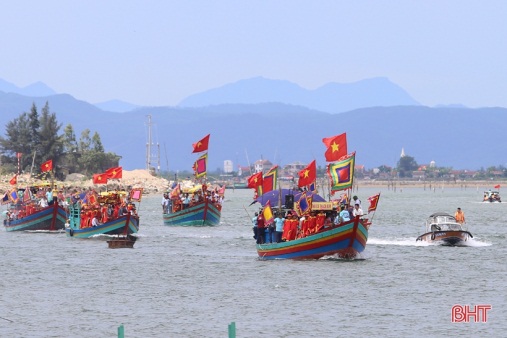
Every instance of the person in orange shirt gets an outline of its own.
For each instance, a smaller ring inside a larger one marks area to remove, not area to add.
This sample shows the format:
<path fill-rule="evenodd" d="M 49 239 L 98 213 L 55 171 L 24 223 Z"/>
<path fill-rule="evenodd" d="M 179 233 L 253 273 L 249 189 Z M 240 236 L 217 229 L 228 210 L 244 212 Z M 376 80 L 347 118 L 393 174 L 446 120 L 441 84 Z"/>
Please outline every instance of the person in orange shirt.
<path fill-rule="evenodd" d="M 461 224 L 466 223 L 465 220 L 465 216 L 463 211 L 458 207 L 456 212 L 455 213 L 455 218 L 457 222 Z"/>

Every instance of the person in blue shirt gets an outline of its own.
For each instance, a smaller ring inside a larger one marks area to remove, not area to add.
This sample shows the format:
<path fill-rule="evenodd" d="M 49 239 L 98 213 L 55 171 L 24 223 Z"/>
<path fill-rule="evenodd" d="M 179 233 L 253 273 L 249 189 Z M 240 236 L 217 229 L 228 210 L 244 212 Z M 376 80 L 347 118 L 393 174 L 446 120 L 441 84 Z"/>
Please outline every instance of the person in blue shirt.
<path fill-rule="evenodd" d="M 274 241 L 278 243 L 281 242 L 285 218 L 282 217 L 280 213 L 277 213 L 277 217 L 274 219 L 275 227 L 275 239 Z"/>
<path fill-rule="evenodd" d="M 344 207 L 343 205 L 339 214 L 340 223 L 342 223 L 350 221 L 350 214 L 348 210 L 346 204 Z"/>

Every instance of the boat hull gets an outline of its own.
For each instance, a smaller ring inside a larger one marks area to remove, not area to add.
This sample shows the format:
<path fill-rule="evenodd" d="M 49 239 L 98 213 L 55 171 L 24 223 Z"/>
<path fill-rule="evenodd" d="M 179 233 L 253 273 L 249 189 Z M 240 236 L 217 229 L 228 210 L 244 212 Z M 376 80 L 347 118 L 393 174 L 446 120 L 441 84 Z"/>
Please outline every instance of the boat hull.
<path fill-rule="evenodd" d="M 116 219 L 105 223 L 95 227 L 82 228 L 66 227 L 65 229 L 67 237 L 82 238 L 88 238 L 93 236 L 102 235 L 126 235 L 130 234 L 137 233 L 139 229 L 139 217 L 133 217 L 129 214 L 120 217 Z"/>
<path fill-rule="evenodd" d="M 163 221 L 164 225 L 173 226 L 214 226 L 219 225 L 221 216 L 221 210 L 212 203 L 205 201 L 179 211 L 167 214 L 163 214 Z"/>
<path fill-rule="evenodd" d="M 435 231 L 426 233 L 418 237 L 415 241 L 422 241 L 444 245 L 455 246 L 464 244 L 468 239 L 473 238 L 472 234 L 467 231 L 460 231 L 454 230 L 456 231 Z"/>
<path fill-rule="evenodd" d="M 362 220 L 358 218 L 352 221 L 336 227 L 299 239 L 279 243 L 257 244 L 257 251 L 260 259 L 268 260 L 277 259 L 294 259 L 298 260 L 305 259 L 318 259 L 326 256 L 337 255 L 341 258 L 351 259 L 354 258 L 365 249 L 368 236 L 368 231 Z"/>
<path fill-rule="evenodd" d="M 7 232 L 14 231 L 58 231 L 64 229 L 67 218 L 67 214 L 64 208 L 58 204 L 54 204 L 31 214 L 20 219 L 12 220 L 4 220 L 4 225 Z"/>

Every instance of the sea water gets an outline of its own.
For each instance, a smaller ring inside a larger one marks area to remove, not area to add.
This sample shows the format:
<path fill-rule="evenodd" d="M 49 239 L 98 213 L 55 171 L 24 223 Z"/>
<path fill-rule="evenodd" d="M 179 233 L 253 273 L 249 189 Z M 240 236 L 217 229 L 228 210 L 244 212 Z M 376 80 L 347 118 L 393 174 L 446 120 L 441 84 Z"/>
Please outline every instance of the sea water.
<path fill-rule="evenodd" d="M 360 188 L 353 194 L 358 195 L 366 210 L 368 196 L 381 192 L 378 208 L 374 215 L 366 250 L 356 260 L 324 259 L 313 261 L 262 261 L 258 259 L 250 220 L 259 205 L 252 205 L 253 190 L 226 190 L 221 225 L 214 227 L 170 227 L 162 225 L 161 195 L 144 196 L 138 210 L 141 217 L 139 238 L 133 249 L 109 249 L 104 238 L 81 239 L 67 238 L 64 234 L 0 232 L 0 337 L 115 337 L 119 326 L 123 324 L 126 337 L 226 337 L 229 323 L 235 322 L 237 337 L 420 337 L 479 336 L 502 337 L 507 332 L 506 265 L 507 203 L 481 203 L 484 187 L 462 186 L 455 188 Z M 439 211 L 453 213 L 459 206 L 465 213 L 468 229 L 474 237 L 466 247 L 445 247 L 415 241 L 425 231 L 424 224 L 429 214 Z M 455 306 L 491 305 L 485 321 L 452 323 L 451 308 Z"/>

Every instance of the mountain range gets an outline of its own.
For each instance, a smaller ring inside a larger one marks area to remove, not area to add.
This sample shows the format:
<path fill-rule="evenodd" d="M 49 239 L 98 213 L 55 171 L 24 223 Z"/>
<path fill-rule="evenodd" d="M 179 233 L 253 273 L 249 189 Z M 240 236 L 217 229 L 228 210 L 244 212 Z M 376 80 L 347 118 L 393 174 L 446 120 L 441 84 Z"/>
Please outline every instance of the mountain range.
<path fill-rule="evenodd" d="M 289 81 L 271 80 L 259 77 L 240 81 L 189 96 L 174 107 L 141 107 L 125 102 L 113 100 L 95 105 L 75 98 L 68 94 L 57 94 L 41 82 L 24 88 L 19 88 L 0 79 L 0 123 L 5 126 L 7 122 L 30 110 L 33 102 L 40 110 L 47 101 L 62 125 L 72 124 L 78 138 L 83 129 L 99 132 L 104 148 L 122 156 L 120 163 L 126 170 L 145 168 L 148 136 L 148 115 L 151 116 L 152 156 L 159 159 L 162 170 L 189 170 L 198 156 L 192 153 L 192 144 L 211 133 L 208 164 L 209 170 L 223 169 L 223 160 L 232 160 L 235 166 L 244 166 L 261 158 L 282 165 L 298 161 L 306 163 L 316 158 L 318 166 L 325 166 L 323 138 L 347 132 L 348 152 L 356 151 L 356 162 L 370 169 L 381 165 L 396 166 L 402 150 L 422 165 L 434 160 L 437 166 L 474 170 L 491 166 L 505 165 L 506 141 L 501 136 L 507 125 L 507 109 L 503 108 L 429 107 L 422 106 L 400 87 L 385 78 L 369 79 L 350 84 L 327 84 L 315 90 L 307 90 Z"/>

